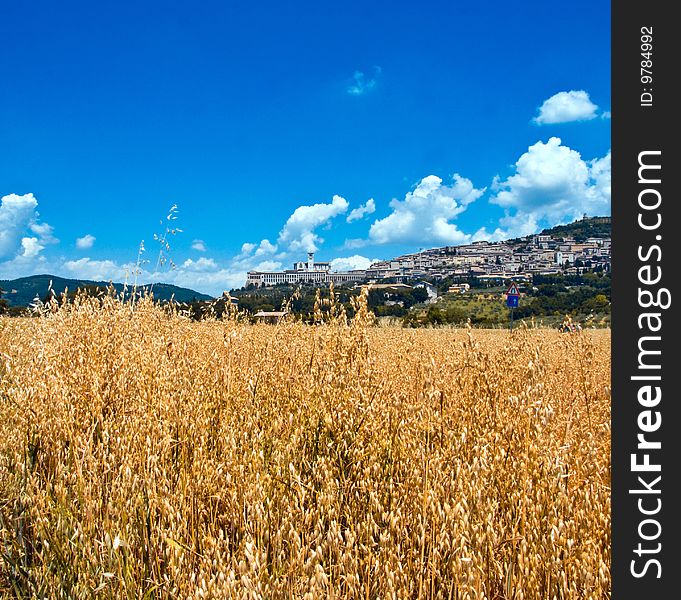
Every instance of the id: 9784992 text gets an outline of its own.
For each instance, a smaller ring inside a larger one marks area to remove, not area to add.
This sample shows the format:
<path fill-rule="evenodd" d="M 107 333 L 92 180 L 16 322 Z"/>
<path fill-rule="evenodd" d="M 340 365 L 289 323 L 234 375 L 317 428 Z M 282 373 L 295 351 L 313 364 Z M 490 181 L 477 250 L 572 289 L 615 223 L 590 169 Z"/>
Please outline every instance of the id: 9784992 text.
<path fill-rule="evenodd" d="M 650 27 L 641 27 L 640 46 L 641 51 L 640 72 L 640 79 L 642 86 L 642 92 L 640 96 L 640 106 L 651 107 L 653 102 L 652 86 L 653 78 L 652 65 L 653 67 L 652 54 L 653 29 L 651 25 Z"/>

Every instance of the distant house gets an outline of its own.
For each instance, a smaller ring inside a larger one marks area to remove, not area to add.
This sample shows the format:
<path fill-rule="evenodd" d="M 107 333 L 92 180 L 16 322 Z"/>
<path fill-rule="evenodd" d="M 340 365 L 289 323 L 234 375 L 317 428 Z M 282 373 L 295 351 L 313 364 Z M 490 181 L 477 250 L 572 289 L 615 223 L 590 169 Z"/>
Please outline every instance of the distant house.
<path fill-rule="evenodd" d="M 435 302 L 438 296 L 436 287 L 430 283 L 425 281 L 421 281 L 414 285 L 415 288 L 421 288 L 425 289 L 428 296 L 426 303 L 429 304 Z"/>
<path fill-rule="evenodd" d="M 560 265 L 564 265 L 566 262 L 571 263 L 575 263 L 575 255 L 573 252 L 559 251 L 555 251 L 555 264 Z"/>
<path fill-rule="evenodd" d="M 448 293 L 457 293 L 462 294 L 470 290 L 470 284 L 466 283 L 458 283 L 460 284 L 455 284 L 449 287 L 448 289 Z"/>
<path fill-rule="evenodd" d="M 259 311 L 253 316 L 257 321 L 266 323 L 275 324 L 279 323 L 288 313 L 288 311 Z"/>

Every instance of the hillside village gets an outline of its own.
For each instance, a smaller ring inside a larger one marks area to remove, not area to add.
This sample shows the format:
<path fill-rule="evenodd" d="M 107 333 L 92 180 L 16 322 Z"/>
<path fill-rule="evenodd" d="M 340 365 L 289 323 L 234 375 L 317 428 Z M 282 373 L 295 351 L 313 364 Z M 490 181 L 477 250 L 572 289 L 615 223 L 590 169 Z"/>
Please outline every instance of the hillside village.
<path fill-rule="evenodd" d="M 555 238 L 547 234 L 539 234 L 518 240 L 497 242 L 480 241 L 465 245 L 444 247 L 401 256 L 391 260 L 372 264 L 366 271 L 367 279 L 404 279 L 427 278 L 442 279 L 450 277 L 475 277 L 481 280 L 530 280 L 532 275 L 577 275 L 589 271 L 609 271 L 611 263 L 611 241 L 609 237 L 590 237 L 581 242 L 570 236 Z"/>
<path fill-rule="evenodd" d="M 398 283 L 426 278 L 434 280 L 474 278 L 499 282 L 508 279 L 530 281 L 534 275 L 579 275 L 585 272 L 609 272 L 611 265 L 611 241 L 609 233 L 610 217 L 585 217 L 570 228 L 558 228 L 522 238 L 497 242 L 477 241 L 470 244 L 437 248 L 403 255 L 396 258 L 371 264 L 368 269 L 343 272 L 332 272 L 328 262 L 315 262 L 313 253 L 309 253 L 307 262 L 296 262 L 291 270 L 272 272 L 252 271 L 248 273 L 247 286 L 270 286 L 280 284 L 310 283 L 319 284 L 361 282 L 387 282 Z M 575 235 L 561 231 L 603 231 L 607 229 L 607 235 Z"/>
<path fill-rule="evenodd" d="M 329 284 L 334 284 L 336 297 L 351 312 L 350 297 L 368 286 L 370 308 L 378 318 L 399 319 L 406 326 L 470 322 L 482 326 L 496 326 L 508 320 L 504 293 L 510 281 L 517 282 L 521 291 L 521 302 L 515 312 L 517 318 L 539 318 L 560 323 L 566 314 L 590 324 L 609 324 L 611 254 L 610 217 L 586 217 L 571 224 L 555 227 L 535 235 L 499 242 L 478 241 L 470 244 L 431 249 L 374 263 L 368 269 L 333 273 L 328 262 L 314 262 L 314 255 L 309 254 L 307 262 L 294 263 L 293 269 L 279 272 L 249 272 L 248 285 L 225 296 L 257 319 L 276 321 L 285 314 L 284 308 L 304 318 L 311 316 L 317 293 L 327 298 Z"/>

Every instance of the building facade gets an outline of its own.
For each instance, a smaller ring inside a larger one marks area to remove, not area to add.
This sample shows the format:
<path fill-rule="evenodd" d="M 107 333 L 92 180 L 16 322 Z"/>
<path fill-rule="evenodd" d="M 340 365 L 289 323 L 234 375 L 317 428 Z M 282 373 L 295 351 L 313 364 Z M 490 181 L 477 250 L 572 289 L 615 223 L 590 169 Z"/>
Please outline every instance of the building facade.
<path fill-rule="evenodd" d="M 264 286 L 273 286 L 279 284 L 311 283 L 319 285 L 332 283 L 337 284 L 363 281 L 366 277 L 366 270 L 357 270 L 341 272 L 332 272 L 328 262 L 314 262 L 314 253 L 308 253 L 307 262 L 298 261 L 293 264 L 293 269 L 281 271 L 250 271 L 247 275 L 247 285 Z"/>

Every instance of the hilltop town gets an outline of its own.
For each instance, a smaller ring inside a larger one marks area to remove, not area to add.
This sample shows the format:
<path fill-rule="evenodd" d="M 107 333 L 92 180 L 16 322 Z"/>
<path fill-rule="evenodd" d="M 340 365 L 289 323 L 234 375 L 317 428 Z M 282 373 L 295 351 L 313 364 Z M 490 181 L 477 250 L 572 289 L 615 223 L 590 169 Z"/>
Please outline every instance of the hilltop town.
<path fill-rule="evenodd" d="M 313 253 L 309 253 L 307 261 L 294 263 L 293 269 L 274 272 L 252 271 L 248 273 L 247 286 L 268 286 L 299 283 L 330 284 L 391 281 L 396 283 L 417 279 L 462 279 L 475 278 L 481 281 L 499 282 L 508 279 L 531 281 L 534 275 L 579 275 L 589 271 L 610 272 L 611 263 L 610 217 L 586 217 L 572 224 L 551 229 L 535 235 L 498 242 L 478 241 L 465 245 L 441 247 L 399 256 L 393 259 L 374 263 L 367 269 L 333 273 L 328 262 L 315 262 Z"/>
<path fill-rule="evenodd" d="M 371 264 L 367 269 L 334 273 L 329 262 L 316 262 L 311 252 L 306 260 L 295 263 L 292 269 L 278 272 L 249 272 L 247 285 L 226 295 L 229 300 L 256 318 L 278 320 L 288 311 L 311 320 L 317 296 L 329 298 L 329 284 L 334 283 L 336 300 L 352 313 L 351 298 L 368 285 L 368 306 L 378 318 L 399 319 L 405 327 L 469 322 L 484 327 L 501 325 L 509 319 L 503 296 L 511 279 L 520 287 L 520 304 L 515 310 L 515 318 L 540 318 L 546 323 L 559 323 L 568 315 L 586 325 L 608 326 L 610 313 L 611 221 L 609 217 L 585 217 L 575 222 L 551 228 L 534 235 L 499 242 L 479 241 L 469 244 L 430 249 Z"/>

